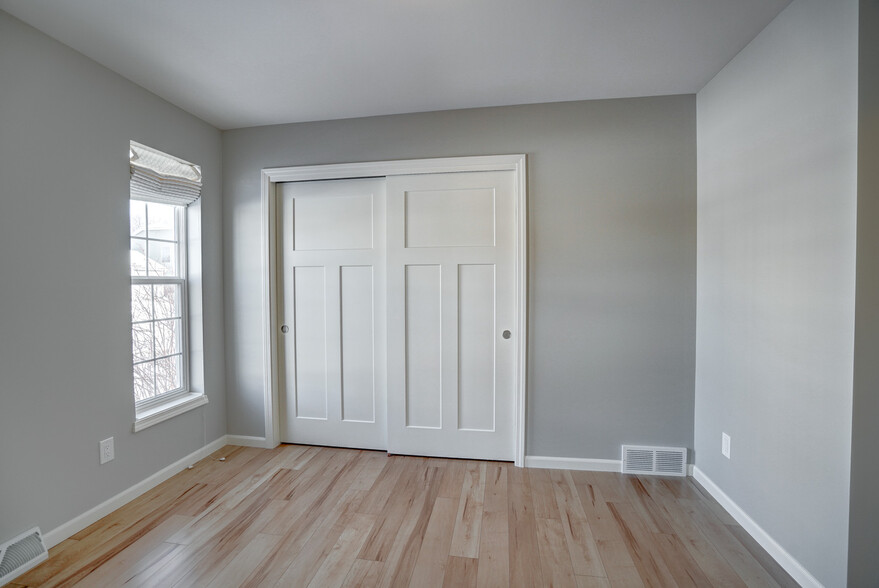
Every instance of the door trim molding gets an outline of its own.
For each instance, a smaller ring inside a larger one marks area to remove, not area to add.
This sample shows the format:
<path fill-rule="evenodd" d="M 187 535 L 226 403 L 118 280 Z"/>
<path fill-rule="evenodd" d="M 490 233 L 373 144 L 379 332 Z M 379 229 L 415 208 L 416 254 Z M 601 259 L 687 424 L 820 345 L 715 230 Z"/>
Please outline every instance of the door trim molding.
<path fill-rule="evenodd" d="M 513 171 L 515 175 L 516 242 L 515 247 L 516 319 L 516 331 L 519 335 L 516 356 L 515 393 L 516 414 L 515 421 L 515 466 L 525 466 L 525 444 L 528 331 L 528 245 L 526 156 L 522 154 L 507 155 L 458 157 L 266 168 L 261 171 L 261 233 L 262 251 L 264 394 L 266 446 L 271 448 L 279 444 L 280 435 L 278 374 L 277 323 L 277 229 L 276 184 L 284 182 L 395 176 L 404 175 L 477 171 Z"/>

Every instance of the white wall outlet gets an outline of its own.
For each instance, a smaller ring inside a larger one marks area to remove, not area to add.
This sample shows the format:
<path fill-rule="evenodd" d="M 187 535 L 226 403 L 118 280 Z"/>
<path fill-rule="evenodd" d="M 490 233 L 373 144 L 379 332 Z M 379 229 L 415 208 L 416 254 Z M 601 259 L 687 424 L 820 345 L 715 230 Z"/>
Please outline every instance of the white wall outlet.
<path fill-rule="evenodd" d="M 731 440 L 729 435 L 725 433 L 722 433 L 722 449 L 721 447 L 722 455 L 729 459 L 730 457 L 730 448 Z"/>
<path fill-rule="evenodd" d="M 100 444 L 100 464 L 104 464 L 108 462 L 113 460 L 115 456 L 114 445 L 114 437 L 109 438 L 101 441 Z"/>

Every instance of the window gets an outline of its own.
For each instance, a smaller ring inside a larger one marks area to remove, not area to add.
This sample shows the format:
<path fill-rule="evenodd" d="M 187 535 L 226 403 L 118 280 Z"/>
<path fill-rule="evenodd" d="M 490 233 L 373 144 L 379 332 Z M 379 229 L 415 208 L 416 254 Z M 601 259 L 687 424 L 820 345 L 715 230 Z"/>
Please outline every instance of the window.
<path fill-rule="evenodd" d="M 207 402 L 205 394 L 192 392 L 189 380 L 190 351 L 188 337 L 190 318 L 188 314 L 189 292 L 187 266 L 187 207 L 199 198 L 201 185 L 200 167 L 131 141 L 129 154 L 131 174 L 129 213 L 133 387 L 136 414 L 135 431 L 139 430 Z"/>
<path fill-rule="evenodd" d="M 135 403 L 142 406 L 165 399 L 169 395 L 187 391 L 186 303 L 187 299 L 185 254 L 185 219 L 183 206 L 131 200 L 130 206 L 132 340 L 133 344 L 134 384 Z"/>

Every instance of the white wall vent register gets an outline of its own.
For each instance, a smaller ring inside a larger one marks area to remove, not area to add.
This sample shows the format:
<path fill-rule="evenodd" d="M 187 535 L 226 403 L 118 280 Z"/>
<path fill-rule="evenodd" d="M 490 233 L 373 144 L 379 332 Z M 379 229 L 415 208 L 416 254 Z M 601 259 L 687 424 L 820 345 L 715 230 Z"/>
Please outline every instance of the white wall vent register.
<path fill-rule="evenodd" d="M 38 527 L 28 531 L 5 543 L 0 546 L 0 587 L 14 578 L 37 565 L 48 558 L 48 552 Z"/>
<path fill-rule="evenodd" d="M 622 449 L 623 457 L 622 473 L 679 476 L 686 476 L 687 470 L 687 448 L 638 446 L 624 445 Z"/>

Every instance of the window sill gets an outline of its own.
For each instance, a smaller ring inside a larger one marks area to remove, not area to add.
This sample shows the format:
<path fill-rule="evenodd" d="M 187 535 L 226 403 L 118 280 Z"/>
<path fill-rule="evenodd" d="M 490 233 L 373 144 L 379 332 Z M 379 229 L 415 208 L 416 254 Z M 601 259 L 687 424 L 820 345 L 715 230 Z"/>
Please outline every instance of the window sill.
<path fill-rule="evenodd" d="M 206 395 L 193 392 L 175 398 L 166 403 L 136 412 L 136 419 L 133 426 L 133 432 L 137 432 L 174 417 L 208 403 L 208 399 Z"/>

